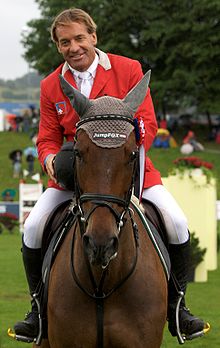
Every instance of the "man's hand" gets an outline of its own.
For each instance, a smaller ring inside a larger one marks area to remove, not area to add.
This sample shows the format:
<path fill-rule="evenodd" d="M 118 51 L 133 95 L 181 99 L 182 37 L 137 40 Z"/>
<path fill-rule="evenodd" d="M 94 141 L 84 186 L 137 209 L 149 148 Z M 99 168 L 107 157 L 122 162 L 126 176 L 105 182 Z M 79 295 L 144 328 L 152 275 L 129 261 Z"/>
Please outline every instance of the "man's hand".
<path fill-rule="evenodd" d="M 56 155 L 54 154 L 50 154 L 52 155 L 49 155 L 46 161 L 46 162 L 45 166 L 48 174 L 51 179 L 56 183 L 57 183 L 57 181 L 55 177 L 54 167 L 53 163 L 54 165 L 54 160 Z"/>

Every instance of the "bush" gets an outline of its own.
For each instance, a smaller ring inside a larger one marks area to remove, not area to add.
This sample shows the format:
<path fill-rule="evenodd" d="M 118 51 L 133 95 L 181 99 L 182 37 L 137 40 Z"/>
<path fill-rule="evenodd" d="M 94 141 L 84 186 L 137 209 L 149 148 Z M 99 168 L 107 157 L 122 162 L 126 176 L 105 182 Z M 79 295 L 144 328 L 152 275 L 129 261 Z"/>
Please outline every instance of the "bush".
<path fill-rule="evenodd" d="M 191 268 L 195 269 L 203 260 L 207 249 L 206 248 L 202 249 L 200 248 L 199 243 L 199 238 L 195 236 L 195 232 L 192 232 L 191 235 L 190 240 L 191 238 L 191 253 L 190 262 Z"/>

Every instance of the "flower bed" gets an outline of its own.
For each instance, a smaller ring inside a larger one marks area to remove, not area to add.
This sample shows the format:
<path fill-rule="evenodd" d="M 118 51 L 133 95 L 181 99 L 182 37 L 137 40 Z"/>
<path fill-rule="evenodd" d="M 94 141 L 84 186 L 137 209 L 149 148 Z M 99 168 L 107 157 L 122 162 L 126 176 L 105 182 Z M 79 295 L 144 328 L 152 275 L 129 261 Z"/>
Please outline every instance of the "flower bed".
<path fill-rule="evenodd" d="M 175 164 L 177 168 L 188 168 L 186 169 L 195 168 L 205 168 L 210 170 L 213 169 L 213 164 L 209 162 L 201 160 L 200 158 L 193 156 L 191 157 L 181 157 L 174 160 L 174 164 Z"/>
<path fill-rule="evenodd" d="M 212 163 L 205 161 L 202 160 L 202 159 L 195 156 L 192 156 L 188 157 L 182 157 L 178 158 L 175 160 L 173 162 L 175 166 L 171 171 L 169 174 L 174 175 L 178 174 L 183 177 L 187 172 L 187 174 L 191 179 L 195 176 L 205 176 L 207 184 L 208 183 L 210 183 L 212 177 L 213 179 L 214 175 L 214 174 L 212 170 L 214 166 L 213 165 Z"/>
<path fill-rule="evenodd" d="M 11 232 L 12 232 L 13 228 L 19 225 L 18 219 L 16 215 L 8 212 L 6 213 L 4 213 L 0 214 L 0 232 L 2 232 L 2 226 L 7 229 Z"/>

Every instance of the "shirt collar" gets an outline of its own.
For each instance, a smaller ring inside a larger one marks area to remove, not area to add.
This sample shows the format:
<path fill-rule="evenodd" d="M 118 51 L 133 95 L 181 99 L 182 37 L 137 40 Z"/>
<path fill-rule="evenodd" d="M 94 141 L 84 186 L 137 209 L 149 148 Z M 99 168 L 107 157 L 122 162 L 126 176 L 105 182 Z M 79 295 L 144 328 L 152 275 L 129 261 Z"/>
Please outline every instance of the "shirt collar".
<path fill-rule="evenodd" d="M 99 62 L 99 58 L 97 52 L 95 55 L 95 58 L 92 63 L 86 71 L 90 73 L 91 74 L 94 79 L 95 77 L 95 76 L 97 68 Z M 69 68 L 73 74 L 75 76 L 73 77 L 78 77 L 78 76 L 80 72 L 73 68 L 67 63 Z"/>

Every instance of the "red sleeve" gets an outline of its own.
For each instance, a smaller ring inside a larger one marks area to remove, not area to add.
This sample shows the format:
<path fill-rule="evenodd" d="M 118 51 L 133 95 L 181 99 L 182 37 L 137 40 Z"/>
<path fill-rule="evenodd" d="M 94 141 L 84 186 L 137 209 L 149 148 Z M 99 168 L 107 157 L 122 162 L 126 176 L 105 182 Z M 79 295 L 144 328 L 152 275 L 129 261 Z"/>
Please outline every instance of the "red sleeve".
<path fill-rule="evenodd" d="M 57 153 L 60 149 L 63 143 L 63 131 L 61 126 L 58 120 L 57 115 L 55 108 L 53 104 L 50 100 L 47 95 L 45 86 L 43 80 L 41 83 L 40 107 L 40 118 L 39 131 L 37 141 L 37 147 L 39 159 L 41 163 L 42 167 L 44 167 L 44 161 L 47 155 Z"/>

